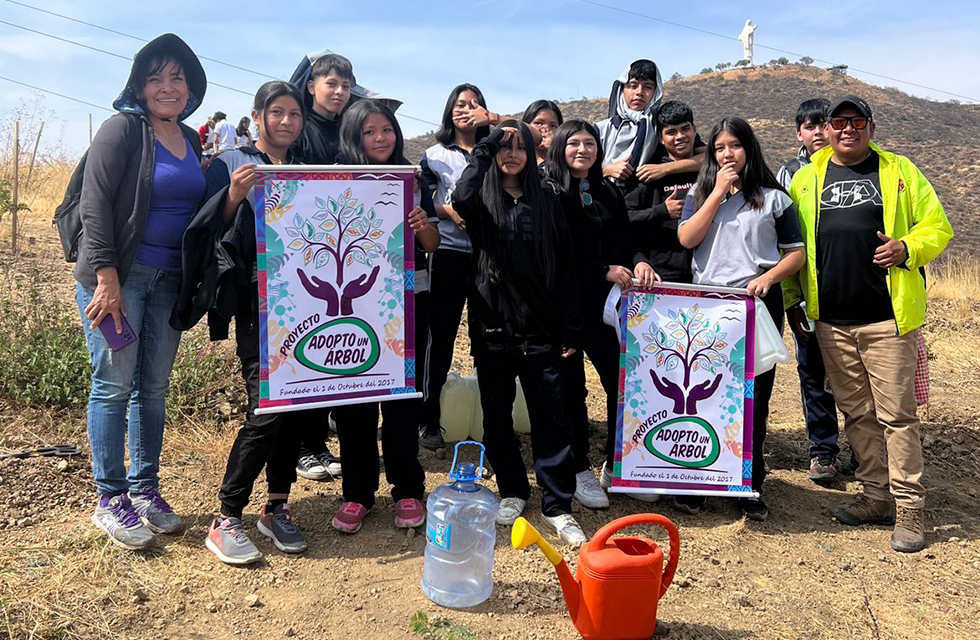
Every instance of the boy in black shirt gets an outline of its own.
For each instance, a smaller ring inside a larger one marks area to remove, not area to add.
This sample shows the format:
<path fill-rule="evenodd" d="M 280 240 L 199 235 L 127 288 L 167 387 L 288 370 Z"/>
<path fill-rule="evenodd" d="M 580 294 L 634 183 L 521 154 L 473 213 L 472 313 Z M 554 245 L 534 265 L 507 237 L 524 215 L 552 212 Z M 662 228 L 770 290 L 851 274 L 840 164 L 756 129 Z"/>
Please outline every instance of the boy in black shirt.
<path fill-rule="evenodd" d="M 317 58 L 309 68 L 308 77 L 298 69 L 292 80 L 306 96 L 307 117 L 303 132 L 294 144 L 292 150 L 303 164 L 325 165 L 334 164 L 339 147 L 339 132 L 342 114 L 351 97 L 351 88 L 356 82 L 350 61 L 346 57 L 330 53 Z"/>
<path fill-rule="evenodd" d="M 666 282 L 692 283 L 691 252 L 678 242 L 677 227 L 686 194 L 697 178 L 697 170 L 667 174 L 653 181 L 639 184 L 627 197 L 631 236 L 635 239 L 634 271 L 642 286 L 652 286 L 655 272 Z M 653 163 L 666 163 L 690 159 L 695 155 L 695 146 L 701 143 L 697 135 L 692 109 L 680 101 L 667 101 L 657 111 L 656 120 L 660 143 L 653 155 Z"/>

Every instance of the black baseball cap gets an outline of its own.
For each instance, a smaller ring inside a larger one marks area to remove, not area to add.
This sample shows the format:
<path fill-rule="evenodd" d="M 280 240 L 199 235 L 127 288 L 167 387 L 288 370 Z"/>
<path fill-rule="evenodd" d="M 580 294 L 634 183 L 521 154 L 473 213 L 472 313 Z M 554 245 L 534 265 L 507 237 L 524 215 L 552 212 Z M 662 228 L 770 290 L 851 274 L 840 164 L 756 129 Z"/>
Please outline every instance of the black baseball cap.
<path fill-rule="evenodd" d="M 853 95 L 845 95 L 833 101 L 829 108 L 828 113 L 832 118 L 838 111 L 845 107 L 851 107 L 870 120 L 873 119 L 871 109 L 868 103 L 860 97 Z"/>

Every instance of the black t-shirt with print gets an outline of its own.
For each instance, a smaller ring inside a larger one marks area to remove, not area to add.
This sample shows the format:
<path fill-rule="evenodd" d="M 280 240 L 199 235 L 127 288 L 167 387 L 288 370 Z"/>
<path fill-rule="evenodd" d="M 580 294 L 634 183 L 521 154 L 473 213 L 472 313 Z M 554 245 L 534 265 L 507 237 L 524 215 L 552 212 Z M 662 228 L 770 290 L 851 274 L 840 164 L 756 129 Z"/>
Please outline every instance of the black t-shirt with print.
<path fill-rule="evenodd" d="M 830 163 L 821 196 L 817 248 L 819 299 L 819 314 L 822 321 L 840 325 L 861 325 L 893 319 L 894 314 L 886 280 L 887 271 L 874 264 L 874 252 L 882 243 L 876 232 L 884 232 L 883 203 L 880 191 L 879 156 L 872 152 L 867 159 L 854 166 L 842 166 Z"/>

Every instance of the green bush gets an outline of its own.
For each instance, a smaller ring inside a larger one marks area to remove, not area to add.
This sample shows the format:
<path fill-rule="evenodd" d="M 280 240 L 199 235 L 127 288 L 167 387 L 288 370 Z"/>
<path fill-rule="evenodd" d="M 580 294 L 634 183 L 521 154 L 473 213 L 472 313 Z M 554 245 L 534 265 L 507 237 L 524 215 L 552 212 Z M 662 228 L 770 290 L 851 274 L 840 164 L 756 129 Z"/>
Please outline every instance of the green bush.
<path fill-rule="evenodd" d="M 17 405 L 82 410 L 86 407 L 90 384 L 90 362 L 77 310 L 50 294 L 43 295 L 40 286 L 41 276 L 36 266 L 32 266 L 21 287 L 6 288 L 0 301 L 0 395 Z M 210 343 L 207 339 L 207 327 L 201 327 L 184 335 L 172 374 L 167 400 L 168 420 L 177 421 L 193 416 L 220 415 L 217 404 L 225 402 L 227 397 L 241 394 L 243 386 L 238 377 L 238 361 L 231 346 L 234 342 Z M 6 281 L 11 281 L 12 274 L 8 271 Z"/>
<path fill-rule="evenodd" d="M 40 276 L 36 268 L 32 267 L 25 287 L 0 299 L 0 395 L 19 405 L 35 405 L 71 409 L 83 408 L 87 400 L 90 376 L 89 361 L 82 331 L 75 311 L 51 297 L 42 296 L 39 286 Z"/>

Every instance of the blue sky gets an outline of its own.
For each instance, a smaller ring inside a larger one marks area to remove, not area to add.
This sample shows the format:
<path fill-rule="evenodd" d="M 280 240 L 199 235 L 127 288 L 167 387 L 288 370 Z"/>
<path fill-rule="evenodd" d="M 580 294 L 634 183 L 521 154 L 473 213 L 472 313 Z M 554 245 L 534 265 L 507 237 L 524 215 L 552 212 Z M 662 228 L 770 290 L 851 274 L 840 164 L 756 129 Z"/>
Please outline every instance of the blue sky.
<path fill-rule="evenodd" d="M 493 111 L 517 112 L 537 98 L 563 99 L 607 96 L 612 79 L 632 60 L 643 56 L 657 61 L 665 78 L 677 71 L 686 76 L 719 62 L 739 60 L 742 46 L 737 42 L 643 18 L 581 0 L 380 2 L 292 1 L 237 3 L 237 13 L 218 4 L 175 0 L 156 2 L 18 0 L 25 3 L 144 38 L 171 31 L 185 39 L 199 55 L 236 64 L 266 74 L 287 78 L 306 52 L 328 48 L 350 57 L 361 84 L 405 101 L 399 113 L 437 123 L 448 92 L 458 82 L 469 81 L 483 88 Z M 757 25 L 755 60 L 761 63 L 784 54 L 764 48 L 773 47 L 980 99 L 980 3 L 891 1 L 856 3 L 771 2 L 739 3 L 596 0 L 601 4 L 735 37 L 748 17 Z M 128 75 L 129 62 L 0 23 L 0 75 L 109 107 Z M 0 0 L 0 19 L 129 57 L 141 43 Z M 99 123 L 111 114 L 49 95 L 41 103 L 58 121 L 47 123 L 51 143 L 60 135 L 62 146 L 78 152 L 86 146 L 88 113 Z M 250 96 L 212 86 L 201 109 L 187 121 L 197 127 L 207 114 L 221 108 L 235 119 L 249 112 Z M 210 80 L 252 93 L 264 80 L 260 76 L 203 61 Z M 0 115 L 35 99 L 34 91 L 0 80 Z M 856 78 L 944 101 L 953 96 L 854 72 Z M 432 125 L 401 117 L 401 124 L 408 137 L 432 130 Z"/>

